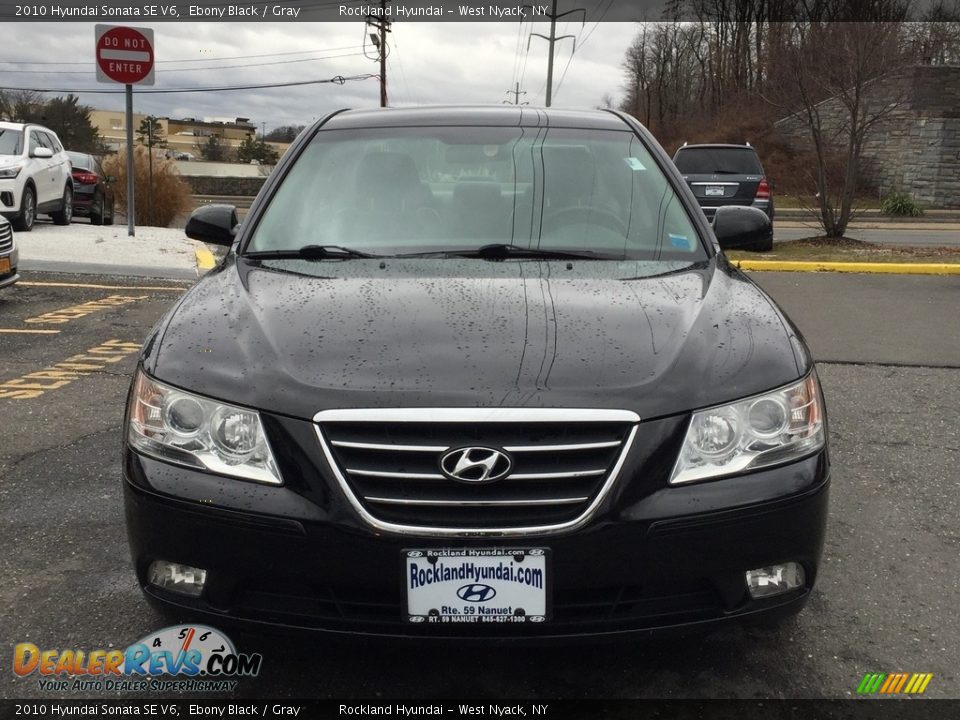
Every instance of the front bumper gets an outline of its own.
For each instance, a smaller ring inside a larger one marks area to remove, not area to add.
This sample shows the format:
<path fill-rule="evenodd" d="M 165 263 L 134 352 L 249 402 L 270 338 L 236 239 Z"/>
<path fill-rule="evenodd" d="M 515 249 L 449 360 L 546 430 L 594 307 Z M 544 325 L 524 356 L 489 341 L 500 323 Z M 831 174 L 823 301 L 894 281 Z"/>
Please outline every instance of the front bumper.
<path fill-rule="evenodd" d="M 8 258 L 11 270 L 4 272 L 0 271 L 0 288 L 5 288 L 17 282 L 21 278 L 17 272 L 19 253 L 15 245 L 12 249 L 0 254 L 0 258 Z"/>
<path fill-rule="evenodd" d="M 297 440 L 282 460 L 288 484 L 281 487 L 255 485 L 163 463 L 126 450 L 124 468 L 127 527 L 138 580 L 151 603 L 218 625 L 236 624 L 394 637 L 511 639 L 593 637 L 698 627 L 797 612 L 805 604 L 816 579 L 827 517 L 829 463 L 826 450 L 796 463 L 723 480 L 672 488 L 652 477 L 651 464 L 663 465 L 661 456 L 639 442 L 613 490 L 586 527 L 569 533 L 504 540 L 493 537 L 440 538 L 379 532 L 365 525 L 349 505 L 324 462 L 310 447 L 310 424 L 278 419 Z M 403 614 L 402 550 L 413 548 L 494 547 L 500 545 L 548 548 L 552 618 L 537 625 L 410 625 Z M 803 587 L 765 600 L 751 600 L 745 587 L 744 571 L 790 561 L 802 563 L 807 578 Z M 203 596 L 194 599 L 164 591 L 147 583 L 147 568 L 157 558 L 208 570 Z M 669 438 L 681 420 L 657 421 L 644 435 Z"/>
<path fill-rule="evenodd" d="M 20 211 L 20 205 L 22 194 L 22 183 L 19 182 L 19 178 L 4 178 L 0 180 L 0 213 L 11 219 L 17 216 Z"/>

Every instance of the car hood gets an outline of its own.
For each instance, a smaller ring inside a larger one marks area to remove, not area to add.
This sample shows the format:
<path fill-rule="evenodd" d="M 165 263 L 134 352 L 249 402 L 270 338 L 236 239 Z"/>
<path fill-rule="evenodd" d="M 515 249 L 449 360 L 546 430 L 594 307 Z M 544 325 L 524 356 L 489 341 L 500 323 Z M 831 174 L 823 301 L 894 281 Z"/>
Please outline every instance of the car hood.
<path fill-rule="evenodd" d="M 11 165 L 22 160 L 23 159 L 21 155 L 14 155 L 0 154 L 0 167 L 5 166 Z"/>
<path fill-rule="evenodd" d="M 674 414 L 747 396 L 789 383 L 805 373 L 809 362 L 797 333 L 761 290 L 720 258 L 688 267 L 668 263 L 445 260 L 280 261 L 257 263 L 231 258 L 187 293 L 147 340 L 142 359 L 146 371 L 161 381 L 214 398 L 285 415 L 311 419 L 319 410 L 349 407 L 428 407 L 463 406 L 619 408 L 632 410 L 645 418 Z"/>

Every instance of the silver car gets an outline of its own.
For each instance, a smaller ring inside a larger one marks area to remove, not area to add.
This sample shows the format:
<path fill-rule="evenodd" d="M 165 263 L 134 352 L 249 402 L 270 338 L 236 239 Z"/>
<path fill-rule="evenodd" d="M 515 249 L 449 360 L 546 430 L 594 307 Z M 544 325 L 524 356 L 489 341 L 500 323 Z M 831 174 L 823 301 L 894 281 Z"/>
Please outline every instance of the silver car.
<path fill-rule="evenodd" d="M 0 289 L 14 284 L 20 278 L 17 272 L 18 258 L 18 252 L 10 223 L 0 215 Z"/>

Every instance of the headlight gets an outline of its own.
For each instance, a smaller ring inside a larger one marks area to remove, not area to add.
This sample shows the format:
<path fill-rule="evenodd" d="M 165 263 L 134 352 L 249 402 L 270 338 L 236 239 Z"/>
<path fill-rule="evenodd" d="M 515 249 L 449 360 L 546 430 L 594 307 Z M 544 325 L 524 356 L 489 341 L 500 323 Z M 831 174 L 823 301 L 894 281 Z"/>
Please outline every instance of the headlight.
<path fill-rule="evenodd" d="M 17 165 L 0 168 L 0 179 L 7 179 L 16 178 L 23 167 L 22 163 Z"/>
<path fill-rule="evenodd" d="M 162 460 L 190 466 L 241 479 L 278 485 L 282 482 L 257 412 L 211 400 L 167 386 L 138 372 L 136 376 L 128 410 L 127 438 L 132 447 L 142 453 Z"/>
<path fill-rule="evenodd" d="M 807 378 L 789 387 L 734 403 L 696 412 L 692 416 L 681 451 L 670 479 L 672 485 L 729 475 L 798 459 L 822 448 L 825 440 L 823 403 L 815 373 L 811 373 Z"/>

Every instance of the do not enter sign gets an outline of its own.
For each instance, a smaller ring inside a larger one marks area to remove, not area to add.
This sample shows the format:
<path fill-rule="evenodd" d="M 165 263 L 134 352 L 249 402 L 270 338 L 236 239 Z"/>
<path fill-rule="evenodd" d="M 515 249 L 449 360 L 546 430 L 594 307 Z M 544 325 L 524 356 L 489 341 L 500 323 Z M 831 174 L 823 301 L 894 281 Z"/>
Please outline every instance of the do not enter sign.
<path fill-rule="evenodd" d="M 101 82 L 154 85 L 154 59 L 153 30 L 144 28 L 135 28 L 123 26 L 96 25 L 96 46 L 97 80 Z"/>

